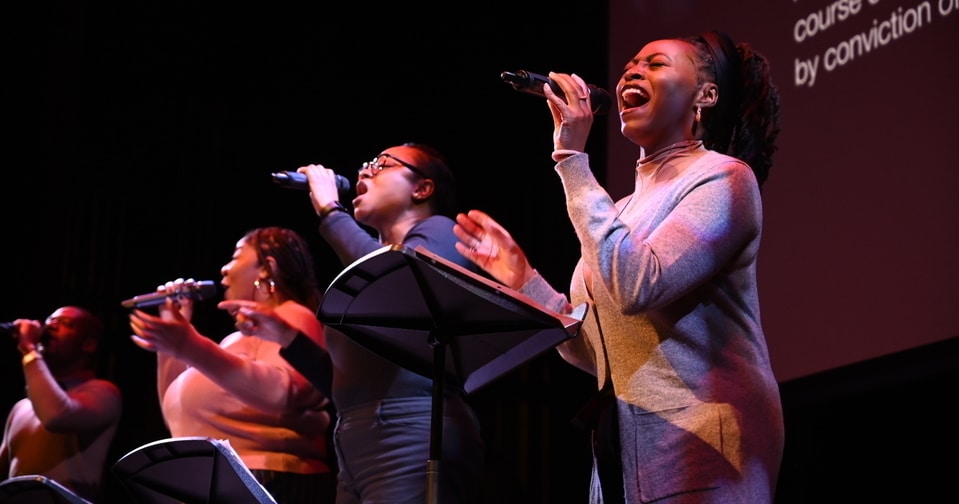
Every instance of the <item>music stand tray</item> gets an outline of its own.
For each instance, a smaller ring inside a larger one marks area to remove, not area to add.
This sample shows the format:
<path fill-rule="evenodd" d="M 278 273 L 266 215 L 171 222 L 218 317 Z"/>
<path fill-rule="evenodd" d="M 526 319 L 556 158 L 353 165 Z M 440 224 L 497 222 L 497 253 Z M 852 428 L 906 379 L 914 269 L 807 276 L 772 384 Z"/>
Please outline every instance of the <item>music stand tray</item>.
<path fill-rule="evenodd" d="M 227 441 L 203 437 L 179 437 L 164 439 L 146 444 L 130 452 L 118 460 L 112 468 L 136 503 L 147 504 L 276 504 L 275 500 L 258 482 Z"/>
<path fill-rule="evenodd" d="M 427 463 L 427 504 L 437 504 L 442 450 L 442 421 L 444 382 L 449 379 L 469 395 L 513 369 L 576 335 L 585 315 L 586 305 L 582 305 L 570 316 L 556 314 L 520 293 L 472 272 L 421 247 L 414 249 L 401 245 L 388 245 L 359 258 L 341 272 L 324 292 L 317 314 L 321 322 L 338 330 L 375 353 L 407 369 L 432 379 L 430 457 Z"/>
<path fill-rule="evenodd" d="M 41 475 L 23 475 L 8 478 L 0 483 L 0 503 L 5 504 L 92 504 L 91 502 L 79 496 L 56 481 Z"/>
<path fill-rule="evenodd" d="M 435 347 L 438 343 L 446 346 L 445 377 L 458 383 L 468 395 L 510 371 L 576 335 L 585 314 L 585 305 L 580 306 L 571 316 L 556 314 L 515 290 L 472 272 L 421 247 L 413 249 L 400 245 L 387 245 L 355 261 L 341 272 L 327 288 L 317 312 L 321 322 L 338 330 L 379 355 L 423 376 L 435 378 Z"/>

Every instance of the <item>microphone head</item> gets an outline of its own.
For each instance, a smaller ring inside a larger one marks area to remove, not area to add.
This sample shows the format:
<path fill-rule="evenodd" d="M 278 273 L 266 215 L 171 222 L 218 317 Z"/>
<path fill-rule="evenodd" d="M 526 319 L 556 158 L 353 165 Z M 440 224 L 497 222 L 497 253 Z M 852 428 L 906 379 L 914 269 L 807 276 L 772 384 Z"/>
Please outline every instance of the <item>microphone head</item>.
<path fill-rule="evenodd" d="M 594 115 L 603 115 L 607 113 L 613 105 L 613 101 L 611 96 L 605 89 L 592 85 L 588 85 L 591 106 Z"/>
<path fill-rule="evenodd" d="M 201 301 L 207 300 L 216 297 L 218 291 L 217 288 L 217 284 L 213 281 L 202 281 L 196 282 L 192 288 L 193 293 L 191 296 L 194 300 Z"/>
<path fill-rule="evenodd" d="M 515 90 L 521 90 L 532 87 L 536 81 L 524 70 L 520 70 L 516 72 L 504 71 L 500 74 L 500 78 L 506 83 L 511 85 Z"/>
<path fill-rule="evenodd" d="M 127 309 L 134 308 L 144 308 L 163 304 L 167 298 L 180 298 L 187 297 L 197 301 L 203 301 L 217 296 L 217 284 L 213 281 L 194 281 L 192 282 L 185 282 L 177 288 L 175 292 L 168 293 L 160 291 L 141 295 L 122 301 L 120 305 Z"/>
<path fill-rule="evenodd" d="M 546 76 L 524 70 L 519 70 L 514 72 L 505 71 L 500 74 L 500 78 L 506 83 L 512 86 L 514 90 L 541 97 L 545 96 L 542 90 L 543 84 L 549 84 L 554 93 L 562 97 L 566 96 L 561 88 L 551 79 Z M 591 84 L 587 84 L 593 115 L 605 115 L 613 104 L 612 98 L 606 90 Z"/>
<path fill-rule="evenodd" d="M 288 183 L 292 182 L 292 177 L 289 175 L 296 172 L 281 171 L 283 172 L 276 172 L 272 173 L 272 178 L 275 183 L 282 185 L 288 184 Z"/>
<path fill-rule="evenodd" d="M 548 77 L 524 70 L 518 70 L 514 72 L 505 71 L 500 74 L 500 78 L 506 83 L 512 86 L 513 90 L 529 93 L 534 95 L 543 96 L 542 87 L 545 83 L 550 83 L 554 90 L 561 94 L 563 92 Z"/>

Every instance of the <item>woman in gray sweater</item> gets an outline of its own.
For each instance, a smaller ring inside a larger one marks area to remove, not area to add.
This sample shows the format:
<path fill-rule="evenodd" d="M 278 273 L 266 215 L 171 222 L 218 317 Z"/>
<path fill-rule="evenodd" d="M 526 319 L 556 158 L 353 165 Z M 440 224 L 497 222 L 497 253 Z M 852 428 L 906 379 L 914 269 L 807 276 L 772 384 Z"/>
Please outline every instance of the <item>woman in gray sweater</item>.
<path fill-rule="evenodd" d="M 548 74 L 569 100 L 543 86 L 554 121 L 554 162 L 565 191 L 569 216 L 581 246 L 582 256 L 573 273 L 568 298 L 545 282 L 507 231 L 478 209 L 457 216 L 457 250 L 497 279 L 562 314 L 585 301 L 590 307 L 579 336 L 558 347 L 566 361 L 596 376 L 600 399 L 592 419 L 594 462 L 590 502 L 751 503 L 773 502 L 784 442 L 782 408 L 761 325 L 756 270 L 762 223 L 760 186 L 767 176 L 779 129 L 779 96 L 770 80 L 766 59 L 746 44 L 736 44 L 720 32 L 708 32 L 696 37 L 652 41 L 627 63 L 615 90 L 623 134 L 642 149 L 635 168 L 634 193 L 615 202 L 593 176 L 585 148 L 593 117 L 587 85 L 578 75 Z"/>

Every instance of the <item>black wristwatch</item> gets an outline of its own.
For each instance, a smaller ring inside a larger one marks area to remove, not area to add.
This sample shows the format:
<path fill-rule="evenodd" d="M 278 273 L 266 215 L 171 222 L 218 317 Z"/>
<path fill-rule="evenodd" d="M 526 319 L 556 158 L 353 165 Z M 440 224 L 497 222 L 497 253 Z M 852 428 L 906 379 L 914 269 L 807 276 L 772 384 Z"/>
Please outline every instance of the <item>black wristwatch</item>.
<path fill-rule="evenodd" d="M 326 217 L 332 213 L 337 211 L 344 212 L 348 213 L 345 207 L 338 201 L 333 201 L 332 203 L 324 207 L 318 214 L 319 222 L 322 222 Z"/>

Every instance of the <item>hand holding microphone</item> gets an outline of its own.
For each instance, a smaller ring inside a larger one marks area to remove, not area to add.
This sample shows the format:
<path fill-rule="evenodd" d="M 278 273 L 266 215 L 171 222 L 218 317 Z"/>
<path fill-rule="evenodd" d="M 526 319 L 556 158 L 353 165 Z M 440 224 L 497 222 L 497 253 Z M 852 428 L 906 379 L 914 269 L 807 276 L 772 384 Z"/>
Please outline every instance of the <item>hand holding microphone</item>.
<path fill-rule="evenodd" d="M 167 298 L 185 298 L 197 301 L 204 300 L 214 297 L 217 293 L 217 289 L 216 284 L 212 281 L 196 281 L 189 279 L 190 280 L 175 282 L 168 285 L 162 290 L 151 293 L 139 295 L 121 302 L 122 306 L 127 309 L 134 308 L 142 308 L 160 305 L 164 303 Z"/>
<path fill-rule="evenodd" d="M 285 188 L 299 190 L 310 190 L 309 184 L 306 175 L 295 171 L 274 172 L 272 176 L 275 183 Z M 336 186 L 339 191 L 347 191 L 351 189 L 351 183 L 349 179 L 339 174 L 335 174 Z"/>
<path fill-rule="evenodd" d="M 18 319 L 18 320 L 0 323 L 0 334 L 5 335 L 16 341 L 21 352 L 25 354 L 34 349 L 42 353 L 43 349 L 43 345 L 41 342 L 44 326 L 40 321 Z M 21 323 L 27 323 L 25 332 L 21 330 Z"/>
<path fill-rule="evenodd" d="M 565 97 L 563 90 L 551 79 L 546 76 L 522 70 L 514 72 L 505 71 L 500 74 L 501 79 L 512 86 L 515 90 L 545 98 L 543 91 L 543 86 L 548 83 L 553 92 L 561 97 Z M 594 115 L 604 115 L 612 105 L 612 99 L 607 91 L 592 84 L 588 84 L 589 96 L 592 111 Z"/>

